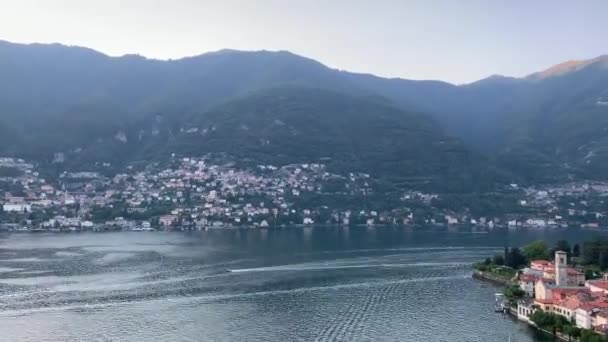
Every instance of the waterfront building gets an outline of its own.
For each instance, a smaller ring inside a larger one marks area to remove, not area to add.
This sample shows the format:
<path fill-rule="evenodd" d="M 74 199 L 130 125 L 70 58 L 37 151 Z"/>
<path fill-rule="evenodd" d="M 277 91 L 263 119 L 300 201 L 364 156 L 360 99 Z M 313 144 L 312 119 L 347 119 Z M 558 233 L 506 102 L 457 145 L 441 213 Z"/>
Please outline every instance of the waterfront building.
<path fill-rule="evenodd" d="M 608 324 L 608 303 L 587 303 L 577 308 L 576 313 L 575 320 L 577 327 L 587 329 L 601 330 L 605 328 Z"/>
<path fill-rule="evenodd" d="M 517 315 L 518 319 L 525 322 L 529 324 L 533 324 L 529 317 L 537 308 L 538 310 L 538 305 L 535 304 L 533 298 L 526 298 L 519 301 L 517 307 Z"/>
<path fill-rule="evenodd" d="M 591 329 L 604 332 L 608 327 L 608 280 L 594 280 L 584 281 L 584 275 L 579 271 L 568 266 L 565 252 L 557 251 L 555 255 L 555 261 L 537 260 L 532 262 L 529 272 L 520 275 L 520 285 L 527 294 L 531 291 L 530 284 L 534 282 L 534 300 L 527 299 L 520 301 L 518 305 L 517 315 L 520 320 L 531 323 L 529 316 L 537 309 L 563 316 L 580 328 Z M 542 277 L 538 273 L 542 271 Z"/>

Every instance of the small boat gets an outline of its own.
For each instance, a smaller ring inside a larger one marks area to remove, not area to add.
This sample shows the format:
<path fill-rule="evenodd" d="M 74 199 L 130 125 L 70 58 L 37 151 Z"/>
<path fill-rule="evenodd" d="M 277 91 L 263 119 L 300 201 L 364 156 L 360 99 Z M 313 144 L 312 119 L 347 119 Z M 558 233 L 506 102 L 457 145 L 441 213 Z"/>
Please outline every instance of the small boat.
<path fill-rule="evenodd" d="M 500 293 L 496 293 L 495 296 L 494 311 L 498 313 L 505 313 L 505 312 L 507 309 L 504 302 L 504 294 Z"/>

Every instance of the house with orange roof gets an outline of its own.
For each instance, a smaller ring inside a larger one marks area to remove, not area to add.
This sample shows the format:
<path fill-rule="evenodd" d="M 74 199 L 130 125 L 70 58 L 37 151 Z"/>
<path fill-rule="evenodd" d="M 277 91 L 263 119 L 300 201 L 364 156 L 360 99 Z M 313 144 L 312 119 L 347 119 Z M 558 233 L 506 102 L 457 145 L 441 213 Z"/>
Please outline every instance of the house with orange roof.
<path fill-rule="evenodd" d="M 539 260 L 534 261 L 531 265 L 530 272 L 524 272 L 519 277 L 520 287 L 527 293 L 533 292 L 533 299 L 522 299 L 518 304 L 517 313 L 518 319 L 531 323 L 529 317 L 535 310 L 540 309 L 546 312 L 557 314 L 575 322 L 578 327 L 603 332 L 608 332 L 608 279 L 598 280 L 590 280 L 585 282 L 583 273 L 567 265 L 566 252 L 557 251 L 554 262 Z M 534 283 L 533 290 L 529 287 Z"/>
<path fill-rule="evenodd" d="M 544 271 L 545 267 L 549 267 L 553 268 L 554 266 L 553 262 L 546 260 L 532 260 L 530 264 L 530 268 L 535 270 L 542 271 L 540 272 Z"/>
<path fill-rule="evenodd" d="M 585 277 L 584 273 L 571 267 L 567 267 L 565 270 L 567 275 L 567 282 L 568 286 L 583 286 L 585 282 Z M 543 278 L 552 279 L 556 280 L 556 271 L 554 266 L 550 267 L 546 267 L 543 272 Z"/>
<path fill-rule="evenodd" d="M 575 316 L 576 325 L 580 328 L 589 329 L 593 329 L 596 327 L 608 324 L 608 303 L 599 301 L 599 302 L 593 301 L 595 302 L 585 303 L 583 304 L 576 309 Z"/>
<path fill-rule="evenodd" d="M 597 293 L 608 294 L 608 280 L 589 280 L 585 282 L 585 287 L 589 288 L 591 292 Z"/>
<path fill-rule="evenodd" d="M 576 317 L 576 310 L 584 304 L 592 302 L 596 299 L 587 288 L 581 288 L 580 290 L 572 289 L 558 289 L 554 291 L 553 313 L 565 316 L 569 321 Z"/>

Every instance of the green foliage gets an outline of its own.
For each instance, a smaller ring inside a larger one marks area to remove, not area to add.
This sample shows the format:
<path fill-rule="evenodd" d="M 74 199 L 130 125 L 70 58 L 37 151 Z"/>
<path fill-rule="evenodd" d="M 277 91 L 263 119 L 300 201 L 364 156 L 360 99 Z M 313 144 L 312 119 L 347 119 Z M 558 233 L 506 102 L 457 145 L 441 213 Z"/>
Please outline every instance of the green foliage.
<path fill-rule="evenodd" d="M 608 253 L 607 253 L 604 251 L 600 251 L 599 253 L 598 260 L 599 258 L 598 264 L 601 270 L 605 270 L 608 266 Z"/>
<path fill-rule="evenodd" d="M 478 271 L 483 272 L 492 277 L 500 279 L 508 283 L 514 278 L 517 273 L 516 270 L 506 266 L 501 265 L 497 265 L 493 263 L 487 264 L 483 263 L 477 263 L 472 266 Z"/>
<path fill-rule="evenodd" d="M 101 222 L 113 219 L 117 217 L 124 216 L 126 212 L 125 208 L 121 207 L 113 207 L 106 206 L 102 207 L 95 207 L 91 208 L 90 216 L 93 221 L 97 222 Z"/>
<path fill-rule="evenodd" d="M 527 262 L 526 256 L 525 258 L 517 247 L 514 247 L 510 249 L 506 248 L 505 253 L 505 265 L 512 268 L 517 269 L 527 264 L 528 260 Z"/>
<path fill-rule="evenodd" d="M 544 314 L 547 315 L 553 315 L 558 317 L 554 317 L 554 325 L 549 327 L 556 331 L 561 332 L 572 338 L 576 338 L 580 342 L 599 342 L 606 341 L 606 338 L 592 330 L 588 329 L 582 329 L 575 326 L 572 322 L 568 322 L 563 316 L 551 314 Z M 545 323 L 547 319 L 542 319 L 543 323 Z"/>
<path fill-rule="evenodd" d="M 598 278 L 600 274 L 594 270 L 589 268 L 588 268 L 586 269 L 585 270 L 585 279 L 587 280 L 596 279 Z"/>
<path fill-rule="evenodd" d="M 563 327 L 563 333 L 571 337 L 576 338 L 580 337 L 581 335 L 581 329 L 575 326 L 571 325 L 566 325 L 568 326 Z"/>
<path fill-rule="evenodd" d="M 469 152 L 459 141 L 446 137 L 438 126 L 426 116 L 415 113 L 402 111 L 384 101 L 348 95 L 326 90 L 300 87 L 280 87 L 257 92 L 234 100 L 191 119 L 189 125 L 199 128 L 206 133 L 197 135 L 179 134 L 176 140 L 167 146 L 167 150 L 180 154 L 223 153 L 236 157 L 242 162 L 280 164 L 300 162 L 321 162 L 328 165 L 329 170 L 337 173 L 362 172 L 370 174 L 380 182 L 392 185 L 393 189 L 413 188 L 457 192 L 487 189 L 496 182 L 492 172 L 483 162 L 483 158 Z"/>
<path fill-rule="evenodd" d="M 540 328 L 554 332 L 561 332 L 566 333 L 566 330 L 570 330 L 572 324 L 566 317 L 552 313 L 548 313 L 542 310 L 536 309 L 530 316 L 530 320 L 536 324 Z"/>
<path fill-rule="evenodd" d="M 437 208 L 451 210 L 456 212 L 467 210 L 474 216 L 485 216 L 500 215 L 504 213 L 523 213 L 529 209 L 518 204 L 519 196 L 515 193 L 492 193 L 474 194 L 445 194 L 438 198 L 432 200 L 432 205 Z"/>
<path fill-rule="evenodd" d="M 572 256 L 575 257 L 579 257 L 580 255 L 580 248 L 579 244 L 575 244 L 573 247 L 572 252 Z"/>
<path fill-rule="evenodd" d="M 601 342 L 605 341 L 605 338 L 601 335 L 591 330 L 587 329 L 582 329 L 580 333 L 580 342 Z"/>
<path fill-rule="evenodd" d="M 583 247 L 583 262 L 586 264 L 590 264 L 599 265 L 601 270 L 608 268 L 608 239 L 601 237 L 597 237 L 592 240 L 584 242 Z"/>
<path fill-rule="evenodd" d="M 522 247 L 522 253 L 528 260 L 549 259 L 551 258 L 547 245 L 544 241 L 538 240 Z"/>
<path fill-rule="evenodd" d="M 522 290 L 519 286 L 520 285 L 510 285 L 506 287 L 505 286 L 504 292 L 505 296 L 509 301 L 513 303 L 520 299 L 525 295 L 525 291 Z"/>
<path fill-rule="evenodd" d="M 495 255 L 493 258 L 493 263 L 496 265 L 504 265 L 505 263 L 504 257 L 501 255 Z"/>
<path fill-rule="evenodd" d="M 569 242 L 565 240 L 560 240 L 558 241 L 557 241 L 555 249 L 557 251 L 563 251 L 568 253 L 568 255 L 571 255 L 572 253 Z"/>

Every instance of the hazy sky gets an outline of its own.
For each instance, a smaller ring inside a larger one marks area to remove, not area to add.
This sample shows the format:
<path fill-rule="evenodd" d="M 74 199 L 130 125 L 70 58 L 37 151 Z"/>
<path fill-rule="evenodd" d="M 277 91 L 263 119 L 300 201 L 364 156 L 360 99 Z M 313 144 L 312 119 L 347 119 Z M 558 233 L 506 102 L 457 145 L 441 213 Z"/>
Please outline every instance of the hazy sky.
<path fill-rule="evenodd" d="M 177 58 L 225 48 L 249 50 L 287 50 L 316 59 L 332 67 L 353 71 L 374 73 L 379 75 L 415 79 L 439 79 L 457 83 L 465 83 L 494 74 L 521 76 L 569 59 L 585 59 L 608 53 L 608 0 L 356 0 L 39 0 L 0 0 L 0 39 L 16 42 L 56 42 L 90 47 L 110 55 L 133 53 L 156 58 Z"/>

